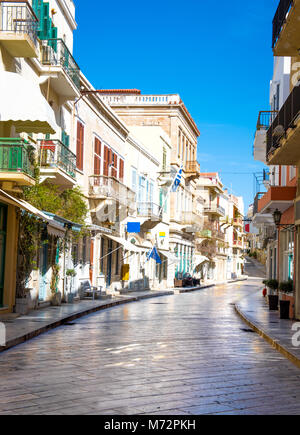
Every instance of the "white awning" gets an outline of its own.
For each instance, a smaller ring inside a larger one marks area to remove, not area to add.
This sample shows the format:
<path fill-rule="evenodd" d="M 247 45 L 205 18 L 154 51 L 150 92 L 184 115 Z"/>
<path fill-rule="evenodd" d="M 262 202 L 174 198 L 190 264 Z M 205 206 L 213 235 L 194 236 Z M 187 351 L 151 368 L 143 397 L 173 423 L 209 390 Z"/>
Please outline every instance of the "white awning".
<path fill-rule="evenodd" d="M 117 237 L 107 234 L 104 235 L 114 241 L 123 246 L 123 248 L 127 251 L 141 253 L 145 251 L 126 240 L 122 238 Z"/>
<path fill-rule="evenodd" d="M 65 235 L 66 230 L 60 225 L 51 218 L 33 206 L 29 203 L 21 199 L 17 199 L 0 189 L 0 200 L 20 208 L 37 217 L 47 224 L 47 230 L 49 234 L 54 236 L 61 237 Z"/>
<path fill-rule="evenodd" d="M 165 251 L 159 250 L 159 253 L 168 259 L 169 262 L 173 264 L 179 264 L 180 262 L 180 260 L 175 254 L 168 251 Z"/>
<path fill-rule="evenodd" d="M 39 84 L 25 78 L 18 74 L 5 71 L 0 71 L 0 123 L 6 123 L 10 122 L 16 129 L 17 133 L 25 132 L 32 133 L 55 134 L 58 130 L 53 110 L 44 97 L 41 92 Z"/>
<path fill-rule="evenodd" d="M 200 265 L 204 263 L 205 262 L 209 262 L 210 260 L 206 257 L 201 255 L 197 255 L 196 254 L 195 259 L 193 266 L 195 268 Z"/>

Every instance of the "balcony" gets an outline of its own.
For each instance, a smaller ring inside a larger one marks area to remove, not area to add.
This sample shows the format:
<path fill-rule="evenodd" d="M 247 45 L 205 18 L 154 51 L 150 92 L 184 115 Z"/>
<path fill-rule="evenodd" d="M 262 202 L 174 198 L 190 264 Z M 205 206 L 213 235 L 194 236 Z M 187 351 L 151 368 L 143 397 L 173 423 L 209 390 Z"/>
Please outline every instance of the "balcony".
<path fill-rule="evenodd" d="M 278 209 L 283 213 L 289 208 L 293 206 L 297 191 L 297 187 L 291 187 L 273 186 L 269 188 L 268 192 L 263 195 L 258 201 L 258 213 L 265 214 L 273 214 L 276 209 Z"/>
<path fill-rule="evenodd" d="M 152 202 L 138 202 L 137 205 L 137 216 L 142 219 L 141 220 L 141 227 L 142 231 L 148 231 L 152 229 L 163 220 L 163 213 L 161 208 L 159 205 L 155 204 Z"/>
<path fill-rule="evenodd" d="M 196 179 L 200 177 L 200 164 L 196 161 L 187 161 L 185 170 L 186 176 L 189 179 Z"/>
<path fill-rule="evenodd" d="M 259 212 L 259 202 L 263 197 L 265 194 L 265 192 L 259 192 L 255 197 L 253 207 L 253 224 L 256 226 L 264 225 L 263 226 L 269 225 L 267 226 L 273 226 L 274 224 L 274 220 L 272 214 L 268 212 L 264 213 L 260 210 Z"/>
<path fill-rule="evenodd" d="M 253 154 L 255 160 L 260 161 L 266 164 L 266 158 L 267 136 L 267 131 L 275 118 L 278 112 L 276 111 L 260 111 L 257 123 L 254 143 Z"/>
<path fill-rule="evenodd" d="M 135 193 L 120 181 L 114 177 L 110 176 L 98 175 L 94 175 L 89 177 L 89 195 L 90 199 L 99 200 L 104 200 L 111 199 L 121 204 L 126 205 L 130 207 L 135 201 Z"/>
<path fill-rule="evenodd" d="M 33 10 L 27 1 L 0 1 L 0 44 L 8 51 L 10 55 L 14 57 L 31 58 L 38 57 L 37 31 L 38 29 L 38 20 Z"/>
<path fill-rule="evenodd" d="M 281 0 L 273 20 L 273 34 L 272 43 L 273 51 L 275 56 L 286 56 L 293 57 L 299 55 L 300 41 L 300 32 L 299 28 L 300 12 L 300 0 Z"/>
<path fill-rule="evenodd" d="M 72 188 L 76 183 L 76 155 L 66 146 L 61 141 L 53 139 L 54 140 L 46 140 L 40 141 L 40 168 L 41 182 L 47 179 L 57 185 L 67 188 Z"/>
<path fill-rule="evenodd" d="M 299 145 L 300 137 L 300 86 L 295 86 L 293 90 L 289 96 L 269 128 L 267 134 L 267 161 L 268 165 L 297 165 L 300 160 L 300 149 Z"/>
<path fill-rule="evenodd" d="M 20 186 L 30 186 L 35 184 L 33 158 L 34 160 L 33 151 L 33 147 L 27 142 L 19 138 L 0 138 L 0 180 L 2 183 L 2 187 L 6 190 L 13 190 L 15 185 Z"/>
<path fill-rule="evenodd" d="M 236 248 L 242 249 L 243 247 L 243 242 L 239 240 L 233 240 L 233 247 Z"/>
<path fill-rule="evenodd" d="M 233 221 L 233 226 L 235 227 L 239 227 L 243 228 L 243 219 L 241 218 L 234 218 Z"/>
<path fill-rule="evenodd" d="M 64 97 L 68 100 L 72 100 L 80 96 L 80 70 L 71 53 L 62 39 L 50 39 L 48 40 L 43 40 L 41 47 L 41 64 L 47 67 L 45 73 L 51 74 L 51 85 L 57 94 Z"/>
<path fill-rule="evenodd" d="M 224 217 L 226 216 L 226 212 L 224 208 L 217 205 L 211 204 L 211 205 L 204 208 L 204 212 L 207 214 L 210 214 L 215 215 L 219 217 Z"/>
<path fill-rule="evenodd" d="M 190 233 L 195 233 L 203 228 L 203 217 L 196 213 L 192 211 L 190 212 L 182 212 L 180 223 L 182 226 L 184 231 Z"/>

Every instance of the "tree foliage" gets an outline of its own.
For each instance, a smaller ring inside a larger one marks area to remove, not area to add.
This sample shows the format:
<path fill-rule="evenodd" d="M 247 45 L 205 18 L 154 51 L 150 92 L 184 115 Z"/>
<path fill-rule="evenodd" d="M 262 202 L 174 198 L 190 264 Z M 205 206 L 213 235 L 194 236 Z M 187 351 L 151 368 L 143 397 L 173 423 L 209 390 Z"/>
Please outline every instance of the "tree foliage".
<path fill-rule="evenodd" d="M 69 220 L 75 223 L 84 224 L 88 210 L 85 200 L 79 188 L 69 189 L 61 192 L 58 186 L 47 183 L 37 184 L 35 186 L 25 189 L 24 196 L 25 194 L 25 200 L 32 204 L 35 207 L 40 210 L 55 214 L 61 217 Z"/>

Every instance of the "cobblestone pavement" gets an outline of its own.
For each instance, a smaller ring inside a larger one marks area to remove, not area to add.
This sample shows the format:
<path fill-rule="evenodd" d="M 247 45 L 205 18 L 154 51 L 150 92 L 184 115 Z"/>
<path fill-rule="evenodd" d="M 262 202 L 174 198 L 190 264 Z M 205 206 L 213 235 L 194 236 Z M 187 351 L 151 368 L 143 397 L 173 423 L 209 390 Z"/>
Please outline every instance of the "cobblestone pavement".
<path fill-rule="evenodd" d="M 0 414 L 103 414 L 107 415 L 158 414 L 170 415 L 181 414 L 300 414 L 300 370 L 273 349 L 257 335 L 248 331 L 245 325 L 234 312 L 233 303 L 251 292 L 257 291 L 254 279 L 243 283 L 217 287 L 198 292 L 165 297 L 112 308 L 75 321 L 0 354 Z"/>

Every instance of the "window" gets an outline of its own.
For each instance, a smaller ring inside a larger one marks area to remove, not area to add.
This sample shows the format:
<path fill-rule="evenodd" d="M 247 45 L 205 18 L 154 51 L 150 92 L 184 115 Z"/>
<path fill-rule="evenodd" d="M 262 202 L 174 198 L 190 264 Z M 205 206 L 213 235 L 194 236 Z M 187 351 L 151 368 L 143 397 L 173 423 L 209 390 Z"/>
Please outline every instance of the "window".
<path fill-rule="evenodd" d="M 101 143 L 99 139 L 95 138 L 94 151 L 94 175 L 101 175 Z"/>
<path fill-rule="evenodd" d="M 132 168 L 132 189 L 136 194 L 137 192 L 137 173 L 136 169 Z"/>
<path fill-rule="evenodd" d="M 289 176 L 290 182 L 296 175 L 296 168 L 294 166 L 290 166 L 289 171 Z"/>
<path fill-rule="evenodd" d="M 286 186 L 287 182 L 286 184 L 287 174 L 287 167 L 285 166 L 281 166 L 281 186 Z"/>
<path fill-rule="evenodd" d="M 111 171 L 110 176 L 117 178 L 118 176 L 118 169 L 117 171 L 118 163 L 118 157 L 116 153 L 112 151 L 111 152 L 111 163 L 110 161 L 111 167 Z"/>
<path fill-rule="evenodd" d="M 82 123 L 78 121 L 77 124 L 77 140 L 76 159 L 76 164 L 78 169 L 82 171 L 83 171 L 83 167 L 84 147 L 84 127 Z"/>
<path fill-rule="evenodd" d="M 178 157 L 180 157 L 180 153 L 181 141 L 181 132 L 179 128 L 178 139 L 178 144 L 177 149 Z"/>

